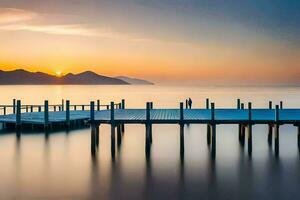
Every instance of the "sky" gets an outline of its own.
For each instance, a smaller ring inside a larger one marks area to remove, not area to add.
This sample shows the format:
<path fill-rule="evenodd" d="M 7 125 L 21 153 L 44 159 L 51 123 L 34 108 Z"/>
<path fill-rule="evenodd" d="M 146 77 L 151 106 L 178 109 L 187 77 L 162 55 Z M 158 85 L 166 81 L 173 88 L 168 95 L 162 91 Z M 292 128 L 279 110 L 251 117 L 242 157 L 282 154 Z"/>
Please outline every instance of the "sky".
<path fill-rule="evenodd" d="M 151 80 L 157 83 L 198 84 L 300 84 L 300 0 L 142 0 L 53 0 L 49 1 L 33 0 L 0 0 L 0 70 L 11 70 L 21 68 L 32 71 L 40 71 L 52 74 L 61 73 L 78 73 L 89 69 L 103 75 L 112 76 L 123 75 Z"/>

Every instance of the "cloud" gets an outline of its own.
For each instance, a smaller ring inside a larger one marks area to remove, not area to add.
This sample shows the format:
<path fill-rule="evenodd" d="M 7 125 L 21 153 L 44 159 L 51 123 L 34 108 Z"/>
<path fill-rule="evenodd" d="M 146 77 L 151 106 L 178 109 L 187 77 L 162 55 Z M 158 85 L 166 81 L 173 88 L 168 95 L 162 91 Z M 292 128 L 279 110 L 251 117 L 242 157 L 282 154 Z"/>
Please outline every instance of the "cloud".
<path fill-rule="evenodd" d="M 34 12 L 20 9 L 10 8 L 0 8 L 0 24 L 7 24 L 14 23 L 31 20 L 32 19 L 36 17 L 38 15 Z"/>

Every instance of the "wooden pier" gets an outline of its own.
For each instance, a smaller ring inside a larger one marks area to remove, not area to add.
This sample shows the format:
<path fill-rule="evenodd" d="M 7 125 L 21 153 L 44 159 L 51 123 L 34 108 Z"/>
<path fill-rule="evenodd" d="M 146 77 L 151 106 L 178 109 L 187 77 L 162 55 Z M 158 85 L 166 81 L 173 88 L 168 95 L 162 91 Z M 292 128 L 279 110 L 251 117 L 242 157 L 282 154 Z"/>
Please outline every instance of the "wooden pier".
<path fill-rule="evenodd" d="M 270 147 L 274 136 L 274 144 L 275 156 L 279 155 L 279 135 L 280 126 L 286 124 L 292 124 L 298 128 L 298 134 L 297 139 L 299 152 L 300 150 L 300 109 L 289 109 L 283 108 L 282 102 L 274 107 L 270 101 L 268 108 L 252 108 L 250 101 L 247 106 L 238 99 L 237 104 L 235 108 L 215 108 L 215 104 L 206 99 L 206 103 L 205 108 L 196 108 L 190 109 L 184 108 L 184 103 L 180 103 L 178 108 L 162 109 L 154 108 L 152 102 L 146 102 L 146 109 L 129 109 L 125 108 L 125 99 L 118 103 L 111 102 L 109 105 L 102 105 L 99 100 L 90 102 L 90 104 L 82 105 L 72 105 L 68 100 L 60 105 L 49 105 L 48 101 L 44 101 L 44 105 L 21 105 L 21 101 L 17 100 L 13 100 L 13 105 L 0 105 L 0 107 L 3 111 L 3 115 L 0 115 L 0 123 L 7 128 L 14 128 L 18 130 L 22 128 L 43 128 L 46 130 L 58 128 L 71 128 L 89 125 L 91 128 L 91 152 L 95 154 L 99 146 L 99 128 L 101 124 L 111 124 L 111 150 L 113 158 L 115 154 L 115 135 L 117 131 L 117 144 L 120 145 L 122 141 L 121 136 L 125 129 L 124 124 L 145 124 L 145 152 L 148 157 L 150 152 L 152 141 L 152 124 L 178 124 L 180 129 L 180 154 L 183 155 L 184 151 L 184 126 L 187 124 L 207 124 L 207 143 L 210 148 L 212 158 L 216 158 L 216 145 L 217 135 L 216 126 L 222 124 L 238 124 L 238 139 L 241 146 L 245 146 L 245 141 L 247 136 L 248 155 L 252 156 L 252 127 L 256 124 L 265 124 L 269 127 L 267 140 Z M 7 109 L 11 109 L 12 114 L 7 114 Z"/>

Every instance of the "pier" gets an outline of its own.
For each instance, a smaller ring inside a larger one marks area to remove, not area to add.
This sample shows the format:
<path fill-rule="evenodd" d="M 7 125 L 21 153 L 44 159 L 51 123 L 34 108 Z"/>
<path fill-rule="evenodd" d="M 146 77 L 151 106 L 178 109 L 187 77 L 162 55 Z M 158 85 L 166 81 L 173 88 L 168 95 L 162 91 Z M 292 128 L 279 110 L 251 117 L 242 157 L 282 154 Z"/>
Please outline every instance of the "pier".
<path fill-rule="evenodd" d="M 210 147 L 212 159 L 216 157 L 217 126 L 223 124 L 234 124 L 238 125 L 238 130 L 237 137 L 241 146 L 247 145 L 248 155 L 251 156 L 253 147 L 252 140 L 252 127 L 257 124 L 264 124 L 268 126 L 267 141 L 268 145 L 272 146 L 274 137 L 274 147 L 275 155 L 279 156 L 279 146 L 280 126 L 286 124 L 291 124 L 297 127 L 297 132 L 298 148 L 300 152 L 300 109 L 296 108 L 291 109 L 283 108 L 283 103 L 273 106 L 271 101 L 267 108 L 253 108 L 252 103 L 243 104 L 239 98 L 234 108 L 216 108 L 215 103 L 206 98 L 204 108 L 197 108 L 189 109 L 185 107 L 183 102 L 179 103 L 178 108 L 154 108 L 153 102 L 147 102 L 145 108 L 134 109 L 125 107 L 125 100 L 122 100 L 118 103 L 100 104 L 100 100 L 92 101 L 88 104 L 76 105 L 67 100 L 58 105 L 52 105 L 46 100 L 43 105 L 22 105 L 20 100 L 13 100 L 13 105 L 0 105 L 0 113 L 2 109 L 0 117 L 0 122 L 3 126 L 3 128 L 20 130 L 21 129 L 43 129 L 49 131 L 57 128 L 64 129 L 83 127 L 91 127 L 91 150 L 94 154 L 99 148 L 99 142 L 100 134 L 99 127 L 103 124 L 111 124 L 111 150 L 113 158 L 115 153 L 115 138 L 117 133 L 117 145 L 121 144 L 122 135 L 125 131 L 125 124 L 145 124 L 145 152 L 148 157 L 150 152 L 152 141 L 152 124 L 175 124 L 179 125 L 180 131 L 180 154 L 184 154 L 184 126 L 188 124 L 203 124 L 207 125 L 207 145 Z M 9 109 L 11 113 L 7 113 Z"/>

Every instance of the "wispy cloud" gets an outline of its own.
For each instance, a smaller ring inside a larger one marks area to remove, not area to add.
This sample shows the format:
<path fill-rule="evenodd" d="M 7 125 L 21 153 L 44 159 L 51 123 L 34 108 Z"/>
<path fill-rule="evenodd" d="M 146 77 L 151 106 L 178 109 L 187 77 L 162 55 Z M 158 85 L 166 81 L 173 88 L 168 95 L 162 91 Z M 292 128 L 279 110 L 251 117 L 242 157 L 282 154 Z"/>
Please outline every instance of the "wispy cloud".
<path fill-rule="evenodd" d="M 19 9 L 11 8 L 0 8 L 0 24 L 7 24 L 21 22 L 30 20 L 36 17 L 37 15 L 37 13 L 31 11 Z"/>
<path fill-rule="evenodd" d="M 70 23 L 64 24 L 65 23 L 59 24 L 54 24 L 45 22 L 48 19 L 44 19 L 43 20 L 44 16 L 38 13 L 26 10 L 11 8 L 0 8 L 0 30 L 5 31 L 24 31 L 37 32 L 47 34 L 63 35 L 78 36 L 99 37 L 113 39 L 118 39 L 131 40 L 139 42 L 143 41 L 143 42 L 151 40 L 147 38 L 137 37 L 133 37 L 126 33 L 117 32 L 112 30 L 108 28 L 103 28 L 95 26 L 94 27 L 84 24 L 74 24 Z M 44 21 L 43 23 L 38 23 L 35 21 L 40 21 L 40 20 Z"/>

